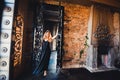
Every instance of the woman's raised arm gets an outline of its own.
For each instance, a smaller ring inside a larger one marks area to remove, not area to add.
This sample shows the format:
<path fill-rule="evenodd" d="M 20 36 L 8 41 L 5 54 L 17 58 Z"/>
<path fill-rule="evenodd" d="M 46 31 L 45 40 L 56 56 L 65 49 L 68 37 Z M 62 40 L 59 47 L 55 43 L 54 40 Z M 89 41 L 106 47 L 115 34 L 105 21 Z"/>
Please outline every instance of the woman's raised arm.
<path fill-rule="evenodd" d="M 52 38 L 53 39 L 55 39 L 57 37 L 58 33 L 58 27 L 56 33 Z"/>

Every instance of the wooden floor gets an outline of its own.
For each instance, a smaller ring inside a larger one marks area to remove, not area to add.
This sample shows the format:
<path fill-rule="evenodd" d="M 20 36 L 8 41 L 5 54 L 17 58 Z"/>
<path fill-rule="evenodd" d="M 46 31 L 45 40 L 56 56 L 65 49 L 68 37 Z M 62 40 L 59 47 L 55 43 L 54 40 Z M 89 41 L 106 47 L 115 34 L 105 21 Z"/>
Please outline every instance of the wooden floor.
<path fill-rule="evenodd" d="M 107 71 L 103 72 L 99 72 L 93 73 L 89 72 L 87 69 L 83 68 L 73 68 L 71 69 L 60 69 L 56 72 L 58 73 L 50 74 L 49 74 L 45 77 L 39 77 L 33 78 L 33 76 L 29 74 L 30 75 L 25 75 L 18 79 L 16 80 L 120 80 L 120 71 L 116 70 Z"/>

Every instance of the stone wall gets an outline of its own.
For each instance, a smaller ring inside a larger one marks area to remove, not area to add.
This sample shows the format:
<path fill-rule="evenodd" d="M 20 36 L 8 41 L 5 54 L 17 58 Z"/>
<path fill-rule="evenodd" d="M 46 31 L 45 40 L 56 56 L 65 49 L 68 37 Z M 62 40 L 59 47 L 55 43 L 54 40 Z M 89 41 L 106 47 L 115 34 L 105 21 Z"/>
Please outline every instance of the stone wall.
<path fill-rule="evenodd" d="M 64 57 L 63 64 L 64 67 L 68 67 L 69 66 L 70 68 L 70 65 L 74 67 L 78 64 L 79 67 L 79 63 L 83 62 L 82 61 L 84 62 L 86 58 L 85 59 L 86 55 L 85 57 L 86 54 L 84 53 L 81 58 L 80 60 L 80 51 L 84 49 L 85 46 L 84 45 L 86 39 L 85 37 L 87 33 L 87 28 L 89 13 L 89 7 L 80 5 L 66 3 L 65 2 L 63 6 L 65 7 L 65 11 L 64 15 L 65 13 L 64 20 L 65 20 L 64 23 L 64 53 L 65 51 L 64 55 L 65 53 Z M 64 60 L 67 61 L 65 60 L 70 60 L 70 62 L 64 62 Z"/>
<path fill-rule="evenodd" d="M 85 62 L 86 53 L 82 54 L 82 56 L 80 59 L 80 51 L 84 49 L 85 46 L 84 45 L 86 39 L 85 37 L 87 33 L 87 27 L 90 10 L 90 7 L 78 4 L 74 4 L 62 2 L 61 5 L 64 6 L 64 37 L 63 35 L 64 39 L 64 43 L 63 47 L 64 49 L 63 64 L 63 68 L 75 67 L 79 67 L 80 65 L 78 64 Z M 51 1 L 47 3 L 53 4 L 57 4 L 57 2 Z"/>

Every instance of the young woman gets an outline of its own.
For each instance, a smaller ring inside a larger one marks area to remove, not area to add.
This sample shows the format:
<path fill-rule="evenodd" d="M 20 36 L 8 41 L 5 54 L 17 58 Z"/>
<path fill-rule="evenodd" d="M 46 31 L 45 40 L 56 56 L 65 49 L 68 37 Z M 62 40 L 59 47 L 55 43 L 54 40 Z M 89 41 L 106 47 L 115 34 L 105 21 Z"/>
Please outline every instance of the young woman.
<path fill-rule="evenodd" d="M 42 50 L 42 53 L 40 57 L 40 62 L 38 66 L 33 73 L 35 75 L 39 75 L 46 76 L 47 74 L 47 72 L 46 72 L 48 68 L 49 61 L 51 52 L 50 45 L 50 44 L 53 40 L 54 39 L 56 38 L 58 34 L 58 30 L 57 29 L 56 35 L 52 37 L 51 32 L 48 30 L 46 30 L 43 36 Z"/>

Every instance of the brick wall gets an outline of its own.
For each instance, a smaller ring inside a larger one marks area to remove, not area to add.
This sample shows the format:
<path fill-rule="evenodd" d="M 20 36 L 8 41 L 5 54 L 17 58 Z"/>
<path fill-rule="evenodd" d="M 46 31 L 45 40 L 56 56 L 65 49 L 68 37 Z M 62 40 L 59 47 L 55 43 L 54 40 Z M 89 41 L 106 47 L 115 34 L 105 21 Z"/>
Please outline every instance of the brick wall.
<path fill-rule="evenodd" d="M 75 67 L 79 67 L 79 63 L 81 63 L 85 61 L 86 54 L 85 52 L 80 59 L 79 55 L 80 57 L 80 52 L 84 47 L 85 39 L 86 39 L 85 37 L 87 33 L 87 27 L 90 10 L 90 7 L 81 5 L 79 4 L 74 4 L 62 2 L 61 5 L 64 6 L 64 46 L 63 44 L 64 51 L 63 62 L 63 66 L 64 68 Z M 47 3 L 53 4 L 57 4 L 57 3 L 53 1 L 53 2 L 51 1 Z"/>
<path fill-rule="evenodd" d="M 75 67 L 75 65 L 80 63 L 81 61 L 85 61 L 85 52 L 82 56 L 80 60 L 79 57 L 80 59 L 80 52 L 84 47 L 85 39 L 86 39 L 85 37 L 87 33 L 87 26 L 89 14 L 89 9 L 90 11 L 89 7 L 80 5 L 65 3 L 63 5 L 65 8 L 64 21 L 65 19 L 64 24 L 64 47 L 63 45 L 64 49 L 64 53 L 65 51 L 64 55 L 65 53 L 63 60 L 64 58 L 63 62 L 63 66 L 66 67 L 68 67 L 69 64 L 73 66 L 74 65 Z M 67 63 L 66 61 L 67 59 Z"/>

